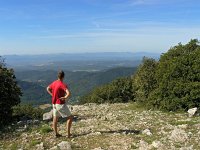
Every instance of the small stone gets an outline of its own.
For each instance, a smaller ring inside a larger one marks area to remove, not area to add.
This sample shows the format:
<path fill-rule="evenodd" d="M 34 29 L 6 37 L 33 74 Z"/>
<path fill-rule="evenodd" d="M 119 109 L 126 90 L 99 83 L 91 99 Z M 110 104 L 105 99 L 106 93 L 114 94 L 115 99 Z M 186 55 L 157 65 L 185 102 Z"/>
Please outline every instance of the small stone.
<path fill-rule="evenodd" d="M 27 120 L 27 124 L 29 125 L 33 123 L 33 121 L 31 120 Z"/>
<path fill-rule="evenodd" d="M 92 149 L 93 150 L 104 150 L 100 147 Z"/>
<path fill-rule="evenodd" d="M 58 148 L 59 147 L 55 146 L 49 149 L 50 150 L 58 150 Z"/>
<path fill-rule="evenodd" d="M 101 120 L 106 121 L 109 119 L 105 116 L 103 116 L 102 115 Z"/>
<path fill-rule="evenodd" d="M 142 140 L 140 140 L 139 146 L 139 150 L 148 150 L 149 148 L 149 144 L 146 142 Z"/>
<path fill-rule="evenodd" d="M 22 124 L 23 126 L 23 121 L 19 121 L 18 123 L 17 121 L 17 125 L 21 126 Z"/>
<path fill-rule="evenodd" d="M 149 129 L 145 129 L 142 133 L 143 134 L 147 134 L 145 135 L 151 136 L 152 134 L 150 130 Z"/>
<path fill-rule="evenodd" d="M 181 124 L 183 125 L 178 125 L 178 127 L 182 129 L 185 129 L 189 126 L 186 124 Z"/>
<path fill-rule="evenodd" d="M 41 142 L 41 143 L 36 145 L 36 150 L 44 150 L 43 142 Z"/>
<path fill-rule="evenodd" d="M 41 122 L 38 120 L 33 120 L 33 124 L 39 124 Z"/>
<path fill-rule="evenodd" d="M 159 141 L 153 141 L 152 144 L 153 147 L 156 148 L 160 148 L 164 145 Z"/>

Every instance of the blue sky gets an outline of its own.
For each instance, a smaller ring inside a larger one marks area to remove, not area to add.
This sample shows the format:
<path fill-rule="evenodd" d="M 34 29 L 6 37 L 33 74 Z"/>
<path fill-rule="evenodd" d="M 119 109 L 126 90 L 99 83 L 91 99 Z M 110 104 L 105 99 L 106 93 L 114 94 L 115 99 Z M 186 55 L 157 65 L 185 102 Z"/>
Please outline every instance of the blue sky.
<path fill-rule="evenodd" d="M 11 54 L 35 54 L 58 53 L 100 52 L 138 52 L 142 51 L 159 53 L 167 51 L 170 47 L 180 42 L 184 43 L 188 42 L 191 38 L 199 38 L 200 34 L 200 1 L 196 0 L 0 0 L 0 55 Z"/>

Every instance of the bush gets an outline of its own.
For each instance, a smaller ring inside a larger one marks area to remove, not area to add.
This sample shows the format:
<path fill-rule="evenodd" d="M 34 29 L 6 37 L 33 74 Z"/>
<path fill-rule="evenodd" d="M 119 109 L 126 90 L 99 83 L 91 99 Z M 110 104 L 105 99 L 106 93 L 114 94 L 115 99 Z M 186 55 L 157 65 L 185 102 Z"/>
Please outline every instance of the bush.
<path fill-rule="evenodd" d="M 13 116 L 16 118 L 20 118 L 25 117 L 23 118 L 37 119 L 41 119 L 44 112 L 42 109 L 38 108 L 34 108 L 33 106 L 29 105 L 16 105 L 18 106 L 14 106 L 13 109 Z"/>
<path fill-rule="evenodd" d="M 47 134 L 46 133 L 52 132 L 52 130 L 48 125 L 44 125 L 40 128 L 40 132 L 43 134 Z"/>

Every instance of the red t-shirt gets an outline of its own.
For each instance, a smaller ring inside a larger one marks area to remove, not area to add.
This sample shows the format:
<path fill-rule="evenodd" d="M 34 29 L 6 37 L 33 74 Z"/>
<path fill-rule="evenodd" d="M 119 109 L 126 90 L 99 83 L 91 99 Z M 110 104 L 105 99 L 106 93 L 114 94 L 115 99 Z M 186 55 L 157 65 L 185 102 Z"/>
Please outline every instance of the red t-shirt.
<path fill-rule="evenodd" d="M 52 104 L 64 104 L 65 102 L 64 100 L 60 100 L 59 98 L 64 97 L 66 93 L 66 91 L 65 93 L 66 89 L 68 89 L 67 85 L 62 82 L 63 81 L 57 80 L 55 81 L 49 85 L 49 86 L 52 91 Z"/>

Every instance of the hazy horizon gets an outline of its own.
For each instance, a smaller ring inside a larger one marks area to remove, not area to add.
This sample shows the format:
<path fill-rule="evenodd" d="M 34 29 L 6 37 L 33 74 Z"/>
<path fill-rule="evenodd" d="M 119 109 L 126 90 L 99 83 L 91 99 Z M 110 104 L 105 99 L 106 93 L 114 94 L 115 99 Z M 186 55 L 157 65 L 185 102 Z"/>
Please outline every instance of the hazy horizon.
<path fill-rule="evenodd" d="M 160 0 L 75 0 L 59 0 L 59 2 L 55 0 L 28 0 L 20 0 L 16 1 L 10 0 L 1 0 L 0 5 L 0 55 L 6 55 L 15 54 L 19 55 L 24 54 L 36 54 L 69 53 L 114 52 L 137 52 L 141 51 L 157 53 L 162 53 L 167 51 L 170 47 L 175 45 L 180 42 L 184 44 L 188 42 L 191 39 L 199 38 L 200 28 L 200 20 L 196 19 L 199 17 L 200 11 L 199 7 L 200 1 L 190 0 L 170 0 L 166 1 Z"/>
<path fill-rule="evenodd" d="M 116 52 L 112 51 L 114 52 L 108 52 L 110 51 L 104 52 L 104 51 L 102 52 L 62 52 L 58 53 L 60 52 L 45 53 L 35 54 L 36 53 L 30 54 L 25 54 L 27 53 L 21 54 L 6 54 L 2 55 L 3 57 L 6 56 L 35 56 L 39 55 L 37 56 L 46 55 L 65 55 L 70 54 L 68 55 L 75 54 L 120 54 L 118 53 L 127 54 L 127 53 L 134 54 L 162 54 L 158 52 L 148 52 L 144 51 L 128 52 Z"/>

